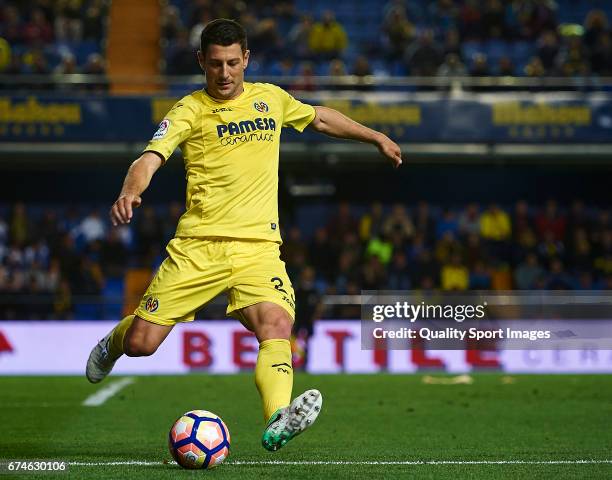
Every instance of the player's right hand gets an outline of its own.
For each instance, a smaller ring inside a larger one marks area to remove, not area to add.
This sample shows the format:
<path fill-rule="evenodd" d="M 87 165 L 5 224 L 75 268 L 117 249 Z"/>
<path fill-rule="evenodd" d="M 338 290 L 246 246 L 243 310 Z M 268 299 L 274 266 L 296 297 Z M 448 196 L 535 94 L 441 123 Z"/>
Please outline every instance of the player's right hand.
<path fill-rule="evenodd" d="M 113 227 L 122 224 L 130 223 L 133 213 L 133 209 L 138 207 L 141 205 L 142 201 L 141 197 L 137 195 L 128 194 L 124 195 L 121 195 L 113 205 L 110 211 L 110 217 Z"/>

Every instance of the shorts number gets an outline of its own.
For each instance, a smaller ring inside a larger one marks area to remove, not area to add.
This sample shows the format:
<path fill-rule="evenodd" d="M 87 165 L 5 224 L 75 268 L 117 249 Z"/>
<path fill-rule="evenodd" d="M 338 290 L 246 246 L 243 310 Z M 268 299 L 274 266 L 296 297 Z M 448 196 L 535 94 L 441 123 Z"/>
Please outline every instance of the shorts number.
<path fill-rule="evenodd" d="M 286 295 L 288 294 L 286 290 L 282 288 L 283 286 L 283 282 L 281 278 L 277 277 L 273 277 L 270 281 L 274 283 L 274 288 L 279 291 L 285 294 Z"/>

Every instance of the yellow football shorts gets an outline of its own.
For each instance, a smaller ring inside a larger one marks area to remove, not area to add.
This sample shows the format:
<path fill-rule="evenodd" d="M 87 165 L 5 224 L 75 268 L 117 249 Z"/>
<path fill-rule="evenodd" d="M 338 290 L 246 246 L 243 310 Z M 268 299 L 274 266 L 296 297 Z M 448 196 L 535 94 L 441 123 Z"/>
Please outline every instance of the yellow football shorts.
<path fill-rule="evenodd" d="M 227 314 L 237 318 L 249 328 L 239 310 L 254 304 L 266 301 L 280 305 L 290 314 L 291 318 L 295 319 L 295 301 L 294 292 L 283 262 L 280 258 L 279 244 L 268 241 L 250 241 L 221 238 L 173 238 L 167 246 L 168 257 L 164 260 L 142 299 L 134 314 L 148 321 L 161 325 L 171 326 L 179 322 L 192 321 L 197 311 L 219 294 L 226 292 L 228 297 Z"/>

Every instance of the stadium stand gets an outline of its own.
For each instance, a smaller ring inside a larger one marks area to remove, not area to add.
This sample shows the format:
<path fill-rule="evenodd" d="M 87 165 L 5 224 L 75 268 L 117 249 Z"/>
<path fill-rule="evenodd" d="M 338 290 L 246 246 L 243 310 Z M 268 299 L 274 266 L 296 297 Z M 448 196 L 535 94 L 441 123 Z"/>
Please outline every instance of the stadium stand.
<path fill-rule="evenodd" d="M 374 204 L 370 206 L 343 203 L 299 207 L 294 224 L 285 225 L 283 254 L 290 276 L 298 282 L 305 275 L 314 277 L 314 287 L 318 294 L 353 294 L 363 290 L 391 289 L 494 290 L 516 289 L 593 290 L 612 288 L 612 224 L 609 210 L 577 201 L 562 209 L 553 199 L 542 205 L 531 205 L 522 200 L 511 206 L 468 204 L 453 209 L 421 202 L 414 206 Z M 132 226 L 113 230 L 99 209 L 67 206 L 47 207 L 17 203 L 9 208 L 4 207 L 0 216 L 0 272 L 1 318 L 25 319 L 70 318 L 112 319 L 118 317 L 124 302 L 125 281 L 133 284 L 127 289 L 137 293 L 163 258 L 163 246 L 172 237 L 174 224 L 181 211 L 179 204 L 143 207 Z M 341 315 L 339 311 L 329 311 L 329 318 Z"/>

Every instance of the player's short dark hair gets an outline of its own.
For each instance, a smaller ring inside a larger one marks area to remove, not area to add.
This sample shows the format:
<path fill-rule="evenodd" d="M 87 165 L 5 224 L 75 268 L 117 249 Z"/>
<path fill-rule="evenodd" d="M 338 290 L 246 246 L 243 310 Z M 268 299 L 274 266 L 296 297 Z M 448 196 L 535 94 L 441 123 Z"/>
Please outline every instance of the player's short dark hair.
<path fill-rule="evenodd" d="M 215 19 L 206 25 L 201 34 L 200 48 L 204 56 L 209 45 L 215 45 L 228 46 L 239 42 L 243 54 L 247 49 L 247 35 L 245 29 L 236 21 L 229 19 Z"/>

